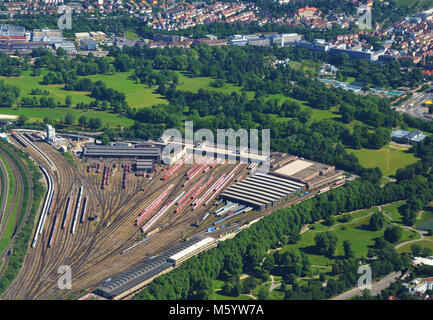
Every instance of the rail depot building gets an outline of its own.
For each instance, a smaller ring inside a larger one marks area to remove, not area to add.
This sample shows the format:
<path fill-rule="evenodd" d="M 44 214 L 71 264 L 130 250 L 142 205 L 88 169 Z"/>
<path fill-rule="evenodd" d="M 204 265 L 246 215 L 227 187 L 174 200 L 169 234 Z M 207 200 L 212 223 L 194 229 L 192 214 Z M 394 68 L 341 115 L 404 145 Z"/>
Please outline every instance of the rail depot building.
<path fill-rule="evenodd" d="M 98 145 L 92 144 L 85 146 L 83 151 L 82 156 L 86 158 L 118 158 L 141 159 L 145 159 L 152 160 L 159 165 L 161 162 L 161 149 L 156 147 L 140 147 L 137 145 L 132 146 L 123 144 L 119 145 Z"/>
<path fill-rule="evenodd" d="M 112 279 L 108 279 L 94 291 L 94 293 L 108 299 L 118 300 L 140 289 L 144 286 L 152 281 L 156 277 L 170 271 L 177 266 L 189 258 L 198 254 L 201 252 L 216 246 L 216 240 L 211 237 L 204 237 L 197 236 L 169 250 L 157 257 L 148 259 L 143 263 L 137 267 L 130 270 Z"/>

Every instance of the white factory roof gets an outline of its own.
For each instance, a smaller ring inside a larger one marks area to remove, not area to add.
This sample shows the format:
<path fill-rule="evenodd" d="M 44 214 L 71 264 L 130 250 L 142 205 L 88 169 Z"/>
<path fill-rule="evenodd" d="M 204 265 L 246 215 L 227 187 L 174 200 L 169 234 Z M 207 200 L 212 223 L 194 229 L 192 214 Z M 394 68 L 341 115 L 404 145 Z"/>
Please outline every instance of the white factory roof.
<path fill-rule="evenodd" d="M 302 160 L 297 160 L 295 161 L 290 163 L 282 167 L 275 171 L 278 173 L 290 176 L 295 174 L 313 165 L 313 163 L 311 162 L 306 161 Z"/>
<path fill-rule="evenodd" d="M 175 261 L 185 256 L 214 241 L 215 239 L 211 237 L 207 237 L 202 240 L 177 253 L 170 257 L 170 259 L 175 260 Z"/>
<path fill-rule="evenodd" d="M 421 264 L 433 266 L 433 258 L 431 257 L 427 258 L 419 257 L 415 257 L 413 261 L 414 266 L 415 265 L 419 265 Z"/>

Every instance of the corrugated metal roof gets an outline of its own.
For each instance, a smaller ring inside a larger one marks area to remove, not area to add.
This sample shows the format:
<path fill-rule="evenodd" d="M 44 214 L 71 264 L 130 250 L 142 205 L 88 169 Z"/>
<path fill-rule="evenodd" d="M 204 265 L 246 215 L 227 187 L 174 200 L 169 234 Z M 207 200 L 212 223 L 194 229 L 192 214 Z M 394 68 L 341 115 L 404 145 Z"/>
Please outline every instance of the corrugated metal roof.
<path fill-rule="evenodd" d="M 170 257 L 170 259 L 176 261 L 186 256 L 215 241 L 215 239 L 210 237 L 207 237 L 194 244 L 175 254 Z"/>

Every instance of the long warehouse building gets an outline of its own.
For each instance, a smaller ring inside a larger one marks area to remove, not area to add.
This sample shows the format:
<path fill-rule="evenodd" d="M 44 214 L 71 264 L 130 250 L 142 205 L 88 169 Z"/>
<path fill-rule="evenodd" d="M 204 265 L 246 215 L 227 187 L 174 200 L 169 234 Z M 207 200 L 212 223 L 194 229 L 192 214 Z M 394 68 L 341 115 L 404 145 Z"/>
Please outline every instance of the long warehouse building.
<path fill-rule="evenodd" d="M 170 271 L 175 267 L 191 257 L 213 247 L 217 244 L 215 239 L 211 237 L 204 237 L 197 236 L 169 250 L 157 257 L 148 259 L 138 266 L 121 274 L 113 279 L 110 278 L 94 290 L 94 293 L 108 299 L 118 300 L 140 289 L 152 281 L 156 277 Z"/>
<path fill-rule="evenodd" d="M 156 147 L 139 148 L 132 146 L 117 145 L 113 146 L 109 145 L 88 145 L 84 147 L 82 155 L 83 157 L 102 158 L 124 158 L 143 159 L 147 159 L 152 160 L 159 165 L 161 162 L 161 149 Z"/>
<path fill-rule="evenodd" d="M 290 180 L 266 174 L 256 174 L 231 186 L 224 190 L 220 197 L 227 200 L 247 205 L 259 210 L 265 209 L 275 205 L 286 199 L 290 196 L 297 192 L 305 189 L 305 184 Z"/>

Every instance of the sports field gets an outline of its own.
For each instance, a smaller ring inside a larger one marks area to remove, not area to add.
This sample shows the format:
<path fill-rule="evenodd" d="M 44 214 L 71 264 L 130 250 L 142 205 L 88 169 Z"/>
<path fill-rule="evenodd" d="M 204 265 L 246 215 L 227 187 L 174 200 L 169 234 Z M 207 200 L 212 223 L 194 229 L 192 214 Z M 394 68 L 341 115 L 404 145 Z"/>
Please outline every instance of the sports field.
<path fill-rule="evenodd" d="M 354 150 L 356 149 L 347 149 L 349 153 L 352 153 L 358 158 L 361 165 L 367 168 L 379 167 L 385 176 L 390 176 L 395 175 L 396 171 L 399 169 L 416 162 L 419 160 L 414 154 L 406 152 L 402 150 L 396 150 L 388 146 L 386 146 L 378 150 L 366 149 Z"/>

